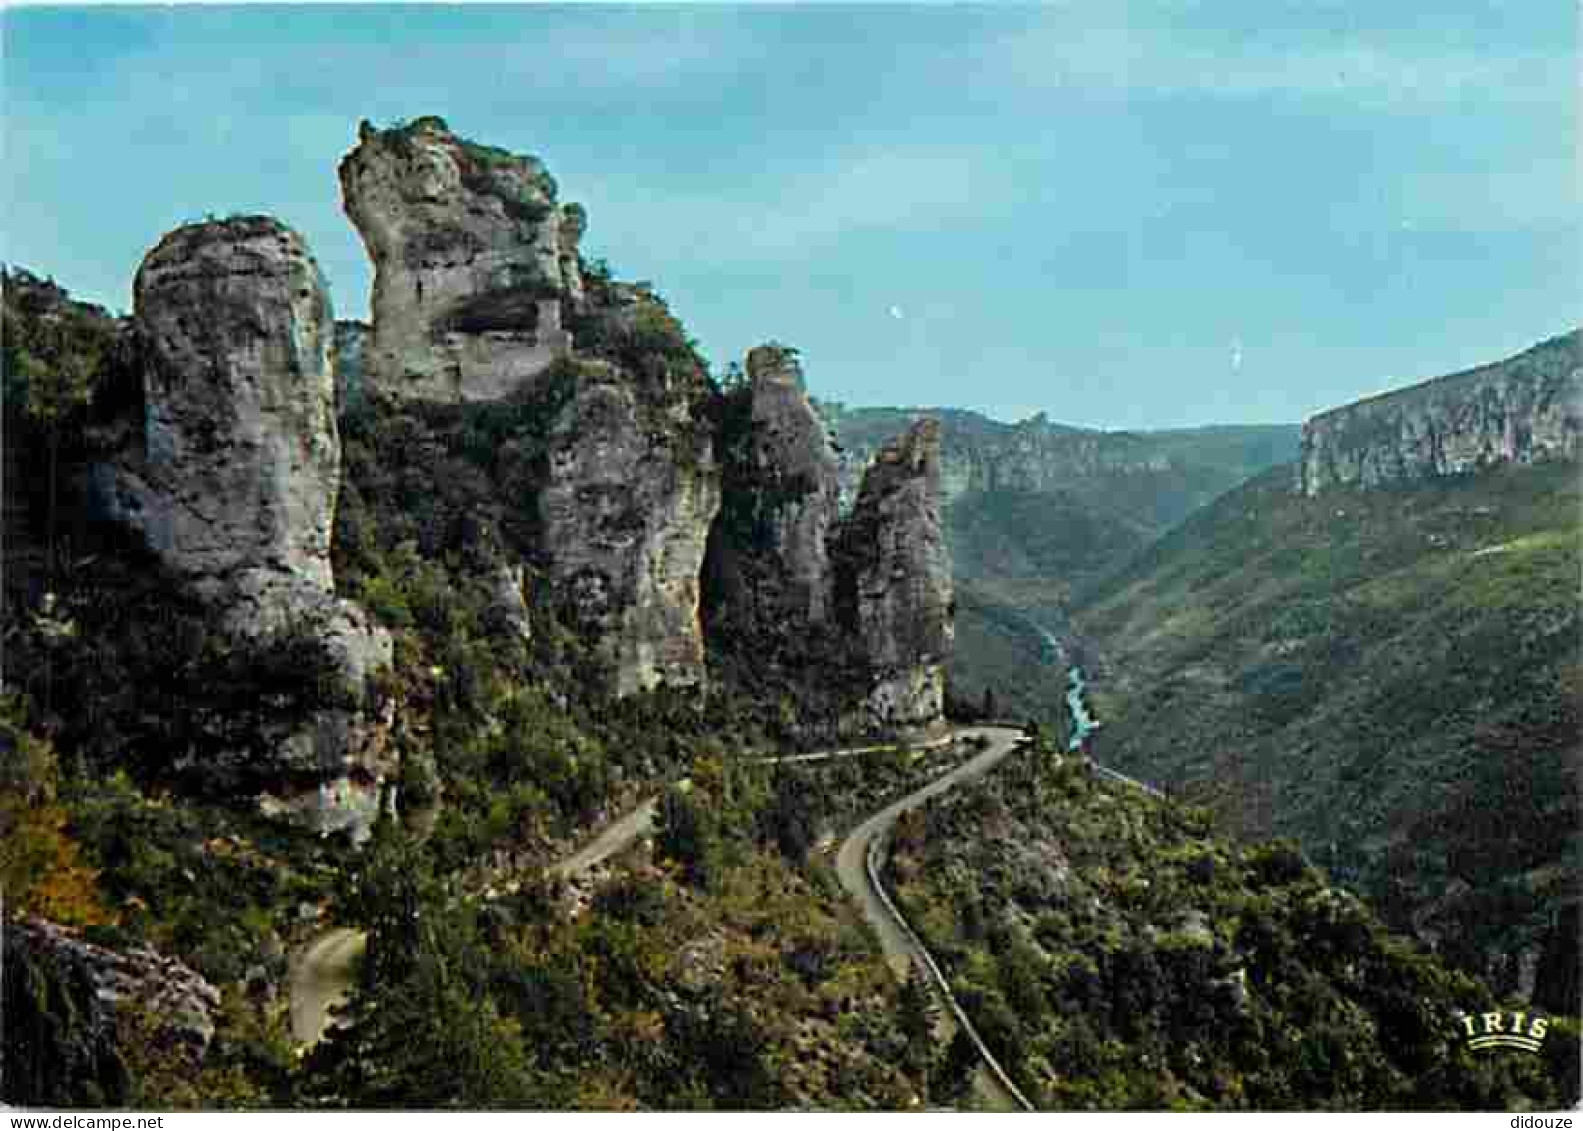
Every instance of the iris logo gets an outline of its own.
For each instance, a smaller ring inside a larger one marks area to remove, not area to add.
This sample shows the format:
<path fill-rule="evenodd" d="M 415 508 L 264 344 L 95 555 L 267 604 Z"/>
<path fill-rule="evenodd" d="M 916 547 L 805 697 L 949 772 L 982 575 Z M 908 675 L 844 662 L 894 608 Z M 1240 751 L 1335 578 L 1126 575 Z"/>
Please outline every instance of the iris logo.
<path fill-rule="evenodd" d="M 1512 1048 L 1538 1054 L 1547 1032 L 1548 1019 L 1540 1016 L 1531 1016 L 1524 1012 L 1503 1012 L 1497 1011 L 1473 1015 L 1464 1013 L 1460 1019 L 1466 1035 L 1468 1047 L 1477 1050 L 1492 1048 Z"/>

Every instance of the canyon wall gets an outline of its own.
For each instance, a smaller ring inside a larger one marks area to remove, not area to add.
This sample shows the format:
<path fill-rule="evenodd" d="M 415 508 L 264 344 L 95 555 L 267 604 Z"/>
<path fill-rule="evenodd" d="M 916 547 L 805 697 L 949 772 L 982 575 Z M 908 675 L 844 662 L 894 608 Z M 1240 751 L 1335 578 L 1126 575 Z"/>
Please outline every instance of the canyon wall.
<path fill-rule="evenodd" d="M 1310 497 L 1334 486 L 1370 487 L 1428 477 L 1459 474 L 1502 463 L 1523 463 L 1576 457 L 1583 418 L 1583 370 L 1579 351 L 1583 332 L 1574 332 L 1547 341 L 1506 360 L 1360 401 L 1313 417 L 1305 424 L 1295 490 Z"/>

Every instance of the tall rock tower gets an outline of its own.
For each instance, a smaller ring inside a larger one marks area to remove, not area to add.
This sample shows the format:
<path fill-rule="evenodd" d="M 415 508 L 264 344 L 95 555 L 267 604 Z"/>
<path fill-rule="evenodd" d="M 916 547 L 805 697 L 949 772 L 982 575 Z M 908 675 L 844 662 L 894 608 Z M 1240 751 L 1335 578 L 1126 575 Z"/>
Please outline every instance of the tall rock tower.
<path fill-rule="evenodd" d="M 870 726 L 877 729 L 922 728 L 943 719 L 945 666 L 954 637 L 954 601 L 951 564 L 941 519 L 940 423 L 925 417 L 879 451 L 866 471 L 854 508 L 837 533 L 833 557 L 836 562 L 835 612 L 838 625 L 855 635 L 869 675 L 862 702 Z"/>
<path fill-rule="evenodd" d="M 322 277 L 301 236 L 269 217 L 250 216 L 190 225 L 167 234 L 144 260 L 135 282 L 135 319 L 147 344 L 141 432 L 131 450 L 93 470 L 93 490 L 105 515 L 132 530 L 180 583 L 215 609 L 219 625 L 242 649 L 266 643 L 286 633 L 311 633 L 331 656 L 349 702 L 360 702 L 368 673 L 391 660 L 391 639 L 354 604 L 334 596 L 329 546 L 339 484 L 340 450 L 329 353 L 334 321 Z M 273 750 L 273 776 L 336 779 L 366 750 L 368 736 L 351 710 L 335 710 L 313 719 L 294 719 Z"/>
<path fill-rule="evenodd" d="M 805 393 L 800 366 L 793 351 L 773 344 L 753 348 L 746 357 L 747 388 L 727 398 L 724 428 L 725 493 L 720 522 L 724 528 L 713 543 L 716 615 L 735 623 L 785 635 L 819 633 L 829 618 L 832 586 L 828 542 L 838 514 L 839 466 L 824 426 Z"/>
<path fill-rule="evenodd" d="M 556 184 L 539 160 L 457 138 L 441 118 L 430 116 L 387 131 L 362 123 L 357 147 L 342 161 L 339 171 L 345 209 L 363 239 L 376 271 L 372 297 L 373 333 L 362 363 L 367 383 L 388 395 L 446 401 L 497 399 L 519 389 L 571 352 L 572 340 L 562 319 L 585 298 L 577 249 L 586 219 L 580 206 L 558 204 Z"/>
<path fill-rule="evenodd" d="M 556 184 L 539 160 L 461 139 L 438 117 L 426 117 L 389 130 L 360 126 L 358 144 L 339 165 L 345 208 L 366 244 L 375 268 L 371 336 L 360 349 L 361 388 L 385 398 L 456 402 L 533 401 L 544 423 L 542 462 L 519 506 L 535 514 L 540 535 L 533 547 L 519 547 L 549 582 L 546 597 L 565 622 L 601 650 L 616 693 L 703 682 L 705 670 L 699 583 L 708 531 L 720 504 L 720 483 L 704 408 L 708 377 L 661 300 L 645 287 L 615 285 L 600 275 L 585 285 L 577 247 L 587 221 L 581 206 L 558 204 Z M 574 354 L 572 334 L 562 326 L 575 315 L 590 329 L 590 348 Z"/>

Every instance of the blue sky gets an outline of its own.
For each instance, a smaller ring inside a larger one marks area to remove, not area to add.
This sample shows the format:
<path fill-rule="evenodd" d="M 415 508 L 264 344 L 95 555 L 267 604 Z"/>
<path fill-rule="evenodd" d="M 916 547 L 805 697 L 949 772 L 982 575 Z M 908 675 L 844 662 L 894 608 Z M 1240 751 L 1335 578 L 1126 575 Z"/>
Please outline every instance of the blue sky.
<path fill-rule="evenodd" d="M 440 113 L 464 136 L 542 157 L 568 198 L 590 210 L 586 254 L 607 258 L 620 277 L 653 280 L 718 367 L 771 337 L 801 347 L 813 392 L 854 404 L 945 404 L 1108 428 L 1289 421 L 1382 389 L 1504 356 L 1580 322 L 1575 5 L 1259 0 L 1075 0 L 1042 5 L 330 6 L 11 8 L 4 10 L 2 258 L 48 274 L 89 299 L 127 310 L 136 265 L 166 229 L 209 212 L 269 211 L 304 233 L 326 272 L 341 316 L 365 316 L 372 271 L 340 204 L 334 166 L 355 141 L 357 124 Z"/>

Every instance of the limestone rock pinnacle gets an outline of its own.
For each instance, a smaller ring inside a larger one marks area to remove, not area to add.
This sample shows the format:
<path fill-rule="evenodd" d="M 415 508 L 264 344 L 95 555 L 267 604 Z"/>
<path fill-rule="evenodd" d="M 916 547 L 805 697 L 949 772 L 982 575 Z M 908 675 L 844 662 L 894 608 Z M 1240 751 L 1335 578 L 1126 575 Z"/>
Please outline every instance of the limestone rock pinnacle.
<path fill-rule="evenodd" d="M 345 210 L 362 237 L 376 270 L 372 300 L 373 332 L 364 363 L 369 385 L 389 395 L 445 401 L 498 399 L 520 389 L 572 351 L 572 337 L 563 327 L 563 316 L 584 300 L 577 249 L 587 218 L 579 205 L 558 205 L 556 184 L 539 160 L 457 138 L 442 119 L 430 116 L 390 129 L 360 128 L 358 145 L 343 159 L 339 169 Z"/>
<path fill-rule="evenodd" d="M 938 420 L 922 418 L 884 448 L 872 460 L 850 516 L 841 524 L 836 543 L 836 607 L 838 623 L 855 637 L 871 677 L 864 700 L 871 728 L 880 729 L 929 727 L 943 718 L 944 668 L 954 636 L 954 601 L 950 558 L 941 521 L 940 428 Z"/>

